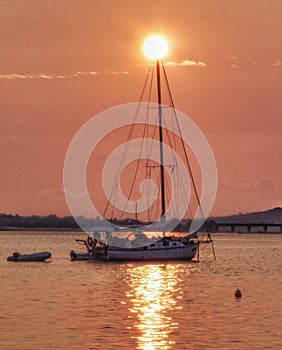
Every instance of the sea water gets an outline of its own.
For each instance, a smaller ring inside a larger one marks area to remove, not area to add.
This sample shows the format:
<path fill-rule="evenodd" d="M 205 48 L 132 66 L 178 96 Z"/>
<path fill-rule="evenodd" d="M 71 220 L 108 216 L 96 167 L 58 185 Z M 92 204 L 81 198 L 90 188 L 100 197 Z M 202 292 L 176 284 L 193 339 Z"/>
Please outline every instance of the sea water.
<path fill-rule="evenodd" d="M 0 346 L 0 350 L 77 349 L 141 349 L 146 350 L 169 349 L 282 349 L 282 279 L 281 275 L 282 259 L 282 234 L 214 234 L 215 261 L 211 245 L 202 246 L 199 262 L 144 263 L 140 262 L 122 263 L 78 261 L 71 262 L 69 256 L 70 249 L 83 250 L 74 240 L 86 236 L 82 233 L 34 232 L 0 232 Z M 7 256 L 15 251 L 26 253 L 45 251 L 51 251 L 52 255 L 50 262 L 39 262 L 15 263 L 6 261 Z M 242 293 L 242 298 L 238 299 L 233 296 L 238 287 Z"/>

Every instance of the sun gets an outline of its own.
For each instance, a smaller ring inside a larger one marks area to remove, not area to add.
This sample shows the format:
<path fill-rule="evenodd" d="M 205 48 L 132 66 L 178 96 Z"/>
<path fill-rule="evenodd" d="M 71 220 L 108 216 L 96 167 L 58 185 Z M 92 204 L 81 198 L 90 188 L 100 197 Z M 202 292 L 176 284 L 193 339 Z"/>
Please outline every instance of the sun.
<path fill-rule="evenodd" d="M 162 58 L 167 54 L 168 50 L 168 45 L 166 41 L 163 37 L 157 35 L 153 35 L 148 37 L 145 41 L 143 45 L 143 51 L 146 57 L 153 60 L 157 60 Z"/>

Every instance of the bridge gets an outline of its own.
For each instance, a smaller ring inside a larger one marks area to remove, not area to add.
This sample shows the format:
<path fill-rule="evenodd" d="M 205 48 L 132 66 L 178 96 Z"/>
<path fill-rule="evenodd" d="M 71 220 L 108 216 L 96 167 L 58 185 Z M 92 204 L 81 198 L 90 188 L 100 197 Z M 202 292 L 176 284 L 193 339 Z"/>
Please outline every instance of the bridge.
<path fill-rule="evenodd" d="M 260 223 L 262 224 L 254 223 L 216 223 L 216 232 L 222 232 L 226 231 L 234 233 L 237 232 L 243 232 L 241 231 L 244 227 L 246 229 L 246 233 L 282 233 L 282 224 L 275 224 L 277 223 L 270 224 Z M 279 228 L 279 231 L 275 230 L 276 231 L 269 231 L 270 228 Z M 256 231 L 253 230 L 256 229 Z"/>

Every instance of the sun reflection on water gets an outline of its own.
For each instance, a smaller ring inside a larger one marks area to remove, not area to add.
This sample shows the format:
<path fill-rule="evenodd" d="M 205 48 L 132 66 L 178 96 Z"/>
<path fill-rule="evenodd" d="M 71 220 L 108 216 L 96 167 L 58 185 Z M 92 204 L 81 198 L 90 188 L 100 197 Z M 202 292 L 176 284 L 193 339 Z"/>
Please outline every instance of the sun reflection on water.
<path fill-rule="evenodd" d="M 137 349 L 148 350 L 154 350 L 161 349 L 165 350 L 170 349 L 174 343 L 170 336 L 172 332 L 178 328 L 178 323 L 173 321 L 173 311 L 180 308 L 177 304 L 177 300 L 182 298 L 178 287 L 177 286 L 181 279 L 181 275 L 177 265 L 143 265 L 130 269 L 128 283 L 131 288 L 127 295 L 133 305 L 129 310 L 132 314 L 132 318 L 136 318 L 134 326 L 139 331 L 137 336 L 134 336 L 138 341 Z"/>

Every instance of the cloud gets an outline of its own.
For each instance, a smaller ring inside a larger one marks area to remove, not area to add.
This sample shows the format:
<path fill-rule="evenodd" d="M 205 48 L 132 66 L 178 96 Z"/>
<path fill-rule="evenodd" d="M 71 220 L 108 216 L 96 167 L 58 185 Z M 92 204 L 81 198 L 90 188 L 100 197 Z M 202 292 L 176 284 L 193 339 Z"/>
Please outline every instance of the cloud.
<path fill-rule="evenodd" d="M 44 73 L 36 74 L 26 74 L 28 73 L 22 74 L 15 73 L 12 73 L 8 74 L 0 74 L 0 80 L 5 80 L 24 79 L 64 79 L 67 77 L 63 75 L 49 74 Z"/>
<path fill-rule="evenodd" d="M 95 76 L 99 74 L 125 75 L 127 75 L 131 73 L 125 70 L 120 71 L 103 71 L 99 72 L 95 71 L 78 71 L 74 73 L 66 75 L 62 74 L 48 73 L 12 73 L 0 74 L 0 80 L 30 79 L 43 79 L 47 80 L 64 79 L 77 77 L 90 76 Z M 186 59 L 179 61 L 168 61 L 164 64 L 167 66 L 194 67 L 204 68 L 208 66 L 205 62 Z M 241 67 L 237 63 L 238 59 L 237 55 L 228 57 L 229 62 L 229 66 L 233 69 L 238 69 Z M 277 60 L 271 65 L 274 67 L 278 67 L 282 66 L 282 60 Z M 251 63 L 252 66 L 258 66 L 264 63 L 260 60 Z M 142 64 L 138 66 L 143 66 Z"/>
<path fill-rule="evenodd" d="M 50 73 L 40 73 L 34 74 L 26 73 L 20 74 L 22 73 L 16 73 L 0 74 L 0 80 L 6 80 L 25 79 L 64 79 L 76 77 L 89 76 L 94 76 L 98 74 L 106 74 L 123 75 L 127 75 L 131 73 L 127 71 L 106 71 L 102 72 L 90 71 L 82 72 L 84 71 L 78 71 L 74 73 L 69 75 L 65 75 L 59 74 L 61 75 Z"/>
<path fill-rule="evenodd" d="M 238 69 L 241 67 L 236 63 L 234 62 L 237 61 L 238 61 L 238 57 L 236 56 L 232 56 L 228 57 L 228 60 L 232 62 L 228 64 L 230 65 L 229 66 L 233 69 Z"/>
<path fill-rule="evenodd" d="M 235 64 L 230 64 L 230 67 L 234 69 L 238 69 L 241 67 L 239 65 Z"/>
<path fill-rule="evenodd" d="M 282 60 L 277 60 L 277 61 L 273 63 L 273 67 L 280 67 L 278 66 L 282 65 Z"/>
<path fill-rule="evenodd" d="M 261 61 L 255 61 L 250 65 L 255 66 L 259 65 L 264 63 Z"/>
<path fill-rule="evenodd" d="M 179 62 L 171 61 L 167 61 L 166 64 L 168 66 L 191 66 L 202 67 L 206 67 L 206 64 L 203 62 L 199 61 L 197 62 L 193 60 L 191 60 L 185 59 L 187 60 L 182 60 Z"/>
<path fill-rule="evenodd" d="M 130 73 L 127 71 L 105 71 L 102 73 L 109 74 L 120 75 L 121 74 L 126 75 Z"/>
<path fill-rule="evenodd" d="M 98 74 L 96 71 L 91 71 L 87 72 L 77 71 L 77 72 L 71 75 L 71 77 L 86 76 L 94 76 Z"/>
<path fill-rule="evenodd" d="M 100 74 L 106 74 L 121 75 L 119 74 L 126 75 L 130 73 L 127 71 L 105 71 L 101 72 L 93 71 L 84 72 L 80 71 L 78 71 L 70 76 L 73 76 L 71 77 L 86 76 L 94 76 Z"/>
<path fill-rule="evenodd" d="M 61 189 L 56 188 L 54 189 L 47 190 L 43 190 L 37 193 L 39 193 L 39 195 L 40 195 L 48 197 L 51 197 L 64 196 L 64 191 Z"/>

